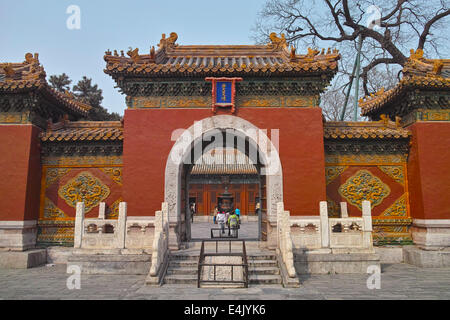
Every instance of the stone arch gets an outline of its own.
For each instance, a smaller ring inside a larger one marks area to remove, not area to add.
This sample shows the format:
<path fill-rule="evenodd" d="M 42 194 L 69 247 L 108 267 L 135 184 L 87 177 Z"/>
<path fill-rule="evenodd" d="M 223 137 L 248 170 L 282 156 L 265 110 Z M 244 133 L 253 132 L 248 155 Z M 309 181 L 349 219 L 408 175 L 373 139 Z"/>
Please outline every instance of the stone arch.
<path fill-rule="evenodd" d="M 196 141 L 201 140 L 204 134 L 216 129 L 222 130 L 233 129 L 237 134 L 249 137 L 249 141 L 257 147 L 265 165 L 263 173 L 266 177 L 267 216 L 270 224 L 276 224 L 277 203 L 283 201 L 283 190 L 282 167 L 277 148 L 268 137 L 264 131 L 248 121 L 239 117 L 230 115 L 217 115 L 197 121 L 187 129 L 179 129 L 174 132 L 172 139 L 176 141 L 172 148 L 166 161 L 165 178 L 164 201 L 168 203 L 169 219 L 169 223 L 171 231 L 170 243 L 172 248 L 178 247 L 180 242 L 179 232 L 181 217 L 181 194 L 182 172 L 183 163 L 187 153 L 191 152 L 192 146 Z M 257 132 L 257 136 L 247 134 Z"/>

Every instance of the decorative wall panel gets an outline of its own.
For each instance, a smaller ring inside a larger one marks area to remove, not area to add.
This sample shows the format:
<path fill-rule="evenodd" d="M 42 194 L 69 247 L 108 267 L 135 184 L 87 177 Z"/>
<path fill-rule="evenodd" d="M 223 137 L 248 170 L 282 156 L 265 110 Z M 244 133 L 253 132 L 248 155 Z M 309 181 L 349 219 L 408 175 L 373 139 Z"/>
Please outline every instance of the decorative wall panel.
<path fill-rule="evenodd" d="M 363 154 L 353 155 L 349 154 L 343 155 L 326 155 L 326 166 L 325 170 L 327 186 L 327 197 L 329 217 L 340 216 L 340 202 L 348 202 L 347 209 L 350 216 L 361 216 L 361 200 L 370 200 L 372 204 L 372 211 L 374 231 L 374 244 L 378 245 L 391 244 L 408 244 L 412 243 L 410 232 L 411 219 L 409 213 L 406 165 L 406 157 L 402 155 L 383 155 Z"/>
<path fill-rule="evenodd" d="M 98 217 L 98 206 L 100 202 L 106 202 L 106 216 L 111 219 L 117 219 L 119 204 L 122 200 L 122 171 L 121 158 L 112 157 L 62 157 L 44 158 L 42 171 L 40 216 L 38 226 L 38 244 L 43 245 L 73 245 L 73 233 L 76 203 L 84 200 L 86 209 L 86 217 Z"/>

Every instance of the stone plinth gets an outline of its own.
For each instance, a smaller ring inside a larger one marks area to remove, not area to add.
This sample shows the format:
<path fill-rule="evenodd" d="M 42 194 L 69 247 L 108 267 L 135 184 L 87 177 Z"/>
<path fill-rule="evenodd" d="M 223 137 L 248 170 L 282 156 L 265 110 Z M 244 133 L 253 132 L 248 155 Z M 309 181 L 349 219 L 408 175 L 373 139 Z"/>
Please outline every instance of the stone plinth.
<path fill-rule="evenodd" d="M 67 265 L 76 265 L 81 267 L 81 273 L 86 274 L 106 274 L 129 275 L 143 275 L 148 274 L 151 264 L 151 255 L 143 253 L 141 254 L 94 254 L 75 252 L 72 256 L 68 257 Z"/>
<path fill-rule="evenodd" d="M 425 250 L 416 246 L 408 246 L 403 248 L 403 252 L 404 262 L 420 267 L 425 268 L 431 268 L 450 267 L 450 248 L 446 248 L 435 250 Z"/>
<path fill-rule="evenodd" d="M 47 256 L 46 249 L 33 249 L 35 250 L 22 251 L 24 252 L 6 251 L 0 252 L 0 268 L 11 269 L 24 269 L 31 268 L 43 265 L 47 262 Z"/>
<path fill-rule="evenodd" d="M 320 250 L 316 251 L 307 251 L 294 253 L 294 264 L 298 274 L 358 274 L 363 274 L 367 273 L 367 268 L 373 265 L 380 266 L 380 258 L 378 254 L 370 253 L 325 253 Z"/>
<path fill-rule="evenodd" d="M 413 225 L 411 228 L 412 237 L 415 244 L 422 247 L 439 248 L 450 247 L 450 219 L 413 219 Z"/>
<path fill-rule="evenodd" d="M 37 233 L 37 224 L 35 220 L 31 220 L 27 221 L 0 221 L 0 248 L 5 248 L 11 250 L 18 251 L 22 251 L 34 248 L 36 243 Z"/>

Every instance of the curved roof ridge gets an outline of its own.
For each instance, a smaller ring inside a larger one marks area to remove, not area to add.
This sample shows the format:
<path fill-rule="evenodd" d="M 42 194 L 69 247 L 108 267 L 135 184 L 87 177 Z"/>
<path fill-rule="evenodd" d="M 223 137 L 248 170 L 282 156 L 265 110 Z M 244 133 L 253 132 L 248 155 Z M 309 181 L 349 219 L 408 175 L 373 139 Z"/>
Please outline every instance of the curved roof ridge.
<path fill-rule="evenodd" d="M 50 87 L 46 80 L 46 73 L 43 66 L 39 63 L 39 57 L 38 53 L 32 54 L 28 52 L 25 56 L 25 61 L 21 63 L 0 63 L 0 73 L 2 81 L 0 81 L 0 92 L 11 93 L 27 91 L 34 89 L 40 90 L 46 95 L 65 108 L 82 116 L 85 116 L 92 107 L 89 105 L 80 101 L 77 101 L 73 95 L 68 93 L 61 93 Z"/>

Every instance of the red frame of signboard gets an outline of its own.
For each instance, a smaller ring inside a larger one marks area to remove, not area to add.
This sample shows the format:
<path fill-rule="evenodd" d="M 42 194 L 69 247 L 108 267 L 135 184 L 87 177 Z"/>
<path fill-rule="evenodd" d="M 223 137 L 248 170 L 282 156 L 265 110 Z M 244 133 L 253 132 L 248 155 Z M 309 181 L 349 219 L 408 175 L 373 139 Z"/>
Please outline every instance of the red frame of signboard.
<path fill-rule="evenodd" d="M 212 110 L 215 114 L 217 110 L 217 107 L 231 107 L 231 112 L 235 114 L 235 94 L 236 90 L 235 83 L 238 81 L 242 81 L 243 79 L 239 77 L 230 78 L 224 77 L 217 78 L 211 77 L 205 78 L 206 81 L 212 81 Z M 231 82 L 231 103 L 217 103 L 216 100 L 217 97 L 216 84 L 217 81 L 222 82 Z"/>

